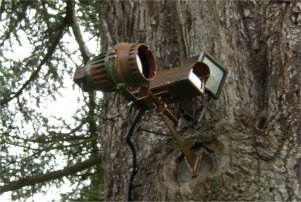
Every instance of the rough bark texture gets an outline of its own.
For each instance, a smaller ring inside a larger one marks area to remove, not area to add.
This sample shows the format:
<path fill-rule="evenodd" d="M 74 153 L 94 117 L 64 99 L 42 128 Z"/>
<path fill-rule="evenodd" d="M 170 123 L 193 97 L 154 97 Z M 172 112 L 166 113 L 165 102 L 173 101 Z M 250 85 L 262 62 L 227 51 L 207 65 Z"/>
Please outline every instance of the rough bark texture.
<path fill-rule="evenodd" d="M 301 4 L 297 1 L 209 1 L 100 1 L 101 46 L 103 51 L 119 42 L 142 42 L 149 45 L 156 56 L 157 63 L 160 69 L 179 66 L 186 57 L 196 55 L 204 49 L 215 57 L 230 70 L 228 78 L 219 99 L 213 102 L 206 114 L 202 123 L 184 130 L 181 136 L 189 144 L 196 142 L 202 143 L 213 151 L 214 169 L 208 175 L 183 182 L 179 182 L 176 176 L 178 163 L 176 159 L 181 152 L 170 136 L 162 136 L 142 131 L 135 133 L 135 143 L 137 147 L 139 171 L 135 179 L 134 200 L 301 200 L 301 183 L 300 118 L 300 44 Z M 105 174 L 106 200 L 125 200 L 126 184 L 130 173 L 131 163 L 130 152 L 125 142 L 125 136 L 133 113 L 128 112 L 126 102 L 121 96 L 112 93 L 104 95 L 104 109 L 108 118 L 115 117 L 105 121 L 101 128 L 101 142 Z M 164 134 L 168 133 L 161 120 L 150 111 L 145 117 L 142 126 Z"/>

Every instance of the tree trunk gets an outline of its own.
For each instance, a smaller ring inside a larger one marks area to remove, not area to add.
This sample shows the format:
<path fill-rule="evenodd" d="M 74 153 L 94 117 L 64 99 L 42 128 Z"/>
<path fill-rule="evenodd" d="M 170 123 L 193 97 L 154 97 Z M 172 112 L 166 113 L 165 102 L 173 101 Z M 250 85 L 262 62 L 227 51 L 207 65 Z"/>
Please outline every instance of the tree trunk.
<path fill-rule="evenodd" d="M 157 132 L 153 133 L 140 130 L 135 133 L 133 139 L 137 149 L 139 171 L 134 180 L 133 200 L 248 200 L 301 200 L 301 190 L 300 111 L 300 34 L 301 4 L 293 1 L 207 1 L 99 1 L 101 44 L 103 52 L 119 42 L 137 42 L 147 44 L 156 56 L 157 65 L 161 69 L 180 66 L 185 58 L 196 55 L 204 50 L 212 55 L 230 71 L 219 99 L 212 102 L 202 122 L 182 130 L 181 136 L 190 146 L 197 142 L 210 152 L 209 158 L 213 168 L 196 178 L 186 177 L 183 161 L 179 160 L 180 150 L 171 136 L 164 136 L 168 131 L 162 120 L 152 111 L 146 113 L 140 127 Z M 125 200 L 126 189 L 131 167 L 131 153 L 125 142 L 125 137 L 133 115 L 122 96 L 107 92 L 104 96 L 104 112 L 107 118 L 102 122 L 100 139 L 102 147 L 103 162 L 105 173 L 105 200 Z M 203 163 L 205 167 L 210 164 Z"/>

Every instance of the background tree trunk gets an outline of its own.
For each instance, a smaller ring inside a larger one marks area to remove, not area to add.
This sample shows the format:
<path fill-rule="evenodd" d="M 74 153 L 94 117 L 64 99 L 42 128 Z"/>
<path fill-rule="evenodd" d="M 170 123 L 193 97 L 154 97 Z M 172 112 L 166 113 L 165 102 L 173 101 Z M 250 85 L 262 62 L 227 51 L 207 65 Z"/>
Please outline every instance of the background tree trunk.
<path fill-rule="evenodd" d="M 300 186 L 301 182 L 300 125 L 299 121 L 300 111 L 300 36 L 301 3 L 296 1 L 209 1 L 99 1 L 101 44 L 103 52 L 119 42 L 139 42 L 148 44 L 155 55 L 159 69 L 178 67 L 185 58 L 196 55 L 205 50 L 228 68 L 229 74 L 225 85 L 219 99 L 213 102 L 206 113 L 202 123 L 183 130 L 181 137 L 191 145 L 196 142 L 200 142 L 211 150 L 215 168 L 207 175 L 190 180 L 180 181 L 177 177 L 178 158 L 180 150 L 170 136 L 162 136 L 139 130 L 133 138 L 137 148 L 139 170 L 134 182 L 134 200 L 301 200 Z M 104 111 L 107 117 L 101 127 L 101 140 L 105 178 L 105 196 L 107 200 L 125 200 L 126 187 L 131 167 L 131 157 L 129 148 L 125 143 L 125 137 L 133 113 L 128 112 L 127 102 L 119 95 L 109 93 L 104 95 Z M 164 134 L 168 132 L 162 121 L 150 111 L 145 117 L 141 127 L 154 130 Z"/>

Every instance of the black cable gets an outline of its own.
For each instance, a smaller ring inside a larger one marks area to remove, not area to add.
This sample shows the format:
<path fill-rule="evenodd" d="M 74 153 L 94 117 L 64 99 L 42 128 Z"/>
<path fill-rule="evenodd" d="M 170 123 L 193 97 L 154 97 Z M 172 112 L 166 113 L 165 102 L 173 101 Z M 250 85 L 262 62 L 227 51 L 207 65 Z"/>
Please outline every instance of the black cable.
<path fill-rule="evenodd" d="M 136 150 L 134 145 L 131 141 L 131 138 L 134 133 L 136 125 L 141 119 L 143 115 L 146 110 L 144 109 L 140 109 L 135 116 L 130 128 L 127 134 L 126 138 L 126 142 L 129 146 L 131 150 L 132 154 L 132 171 L 130 177 L 128 181 L 128 188 L 127 197 L 127 201 L 132 201 L 132 196 L 133 182 L 134 178 L 138 171 L 137 165 L 137 161 Z"/>

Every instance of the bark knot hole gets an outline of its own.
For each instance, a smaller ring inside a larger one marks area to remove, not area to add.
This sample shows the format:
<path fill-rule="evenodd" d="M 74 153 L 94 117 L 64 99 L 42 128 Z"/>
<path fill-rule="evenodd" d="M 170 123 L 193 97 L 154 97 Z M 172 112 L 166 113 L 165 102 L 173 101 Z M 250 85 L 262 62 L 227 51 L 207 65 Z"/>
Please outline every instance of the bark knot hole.
<path fill-rule="evenodd" d="M 177 160 L 177 169 L 176 173 L 177 175 L 177 179 L 179 183 L 185 183 L 195 179 L 200 180 L 201 180 L 205 179 L 207 175 L 214 170 L 215 160 L 213 151 L 201 143 L 195 143 L 191 148 L 192 151 L 198 152 L 202 150 L 203 152 L 203 156 L 201 162 L 200 172 L 198 176 L 196 177 L 192 177 L 191 174 L 192 174 L 190 166 L 189 166 L 184 158 L 182 154 Z"/>

